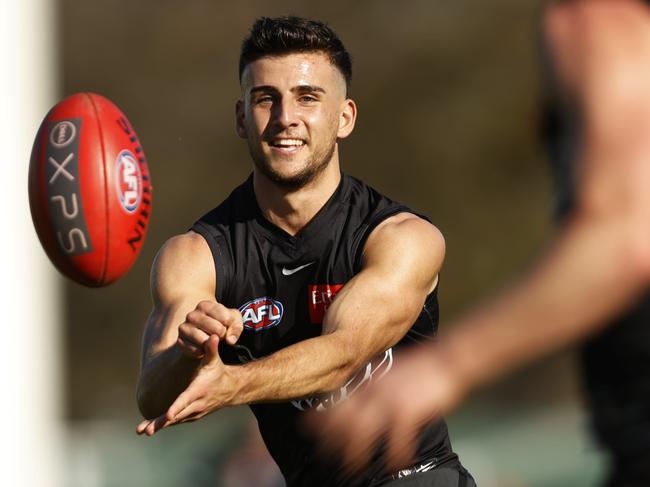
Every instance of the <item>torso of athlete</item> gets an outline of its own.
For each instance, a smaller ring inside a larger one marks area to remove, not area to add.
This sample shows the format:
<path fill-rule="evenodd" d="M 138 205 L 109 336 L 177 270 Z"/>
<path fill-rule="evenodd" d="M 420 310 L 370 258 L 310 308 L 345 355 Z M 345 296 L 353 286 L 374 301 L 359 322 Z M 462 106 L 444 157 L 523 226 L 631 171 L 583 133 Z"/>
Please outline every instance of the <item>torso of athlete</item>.
<path fill-rule="evenodd" d="M 374 228 L 388 217 L 411 210 L 392 201 L 353 177 L 342 175 L 338 188 L 319 212 L 295 237 L 269 222 L 262 214 L 255 199 L 252 177 L 239 187 L 220 205 L 197 221 L 191 229 L 203 236 L 211 249 L 218 278 L 216 299 L 226 307 L 239 309 L 243 316 L 244 330 L 236 346 L 220 346 L 220 354 L 224 362 L 234 364 L 255 360 L 288 346 L 321 335 L 323 318 L 336 294 L 360 269 L 361 256 L 366 240 Z M 421 313 L 404 338 L 396 345 L 378 356 L 360 370 L 340 390 L 318 397 L 297 398 L 290 402 L 251 404 L 267 448 L 280 468 L 289 486 L 350 486 L 373 485 L 417 471 L 427 471 L 440 466 L 463 469 L 451 448 L 445 423 L 441 420 L 432 424 L 423 431 L 412 469 L 401 472 L 385 472 L 379 451 L 363 476 L 350 478 L 335 459 L 323 459 L 313 438 L 304 434 L 299 422 L 307 410 L 323 410 L 353 394 L 357 388 L 388 373 L 402 348 L 435 336 L 438 322 L 437 289 L 427 297 Z M 394 306 L 399 306 L 399 296 L 395 296 Z"/>

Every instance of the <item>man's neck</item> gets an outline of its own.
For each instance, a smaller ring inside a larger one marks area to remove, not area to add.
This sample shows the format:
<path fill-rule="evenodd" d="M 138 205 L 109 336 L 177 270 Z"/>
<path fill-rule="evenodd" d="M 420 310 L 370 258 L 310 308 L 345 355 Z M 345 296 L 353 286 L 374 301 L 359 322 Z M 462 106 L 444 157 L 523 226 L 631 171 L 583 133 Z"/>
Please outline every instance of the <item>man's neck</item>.
<path fill-rule="evenodd" d="M 341 178 L 339 164 L 332 161 L 325 170 L 316 176 L 313 181 L 297 190 L 289 190 L 272 182 L 258 171 L 254 170 L 254 189 L 257 201 L 262 213 L 269 221 L 294 237 L 318 212 L 325 204 L 336 190 Z"/>

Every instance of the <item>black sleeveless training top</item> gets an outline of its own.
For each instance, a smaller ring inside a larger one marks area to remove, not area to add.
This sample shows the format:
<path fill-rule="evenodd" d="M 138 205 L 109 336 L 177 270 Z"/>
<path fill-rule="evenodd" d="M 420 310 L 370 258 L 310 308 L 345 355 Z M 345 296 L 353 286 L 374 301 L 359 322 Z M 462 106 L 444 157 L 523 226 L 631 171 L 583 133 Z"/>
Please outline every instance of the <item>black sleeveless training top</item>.
<path fill-rule="evenodd" d="M 262 215 L 255 198 L 252 176 L 233 191 L 226 200 L 195 223 L 191 229 L 206 238 L 214 258 L 217 276 L 217 300 L 229 308 L 239 308 L 244 318 L 244 330 L 237 345 L 220 347 L 220 353 L 225 363 L 242 363 L 262 357 L 300 341 L 320 335 L 323 317 L 329 304 L 344 284 L 360 271 L 361 256 L 366 239 L 374 228 L 385 219 L 400 212 L 414 212 L 387 198 L 353 177 L 342 175 L 341 183 L 326 204 L 297 236 L 291 236 L 271 223 Z M 383 470 L 380 451 L 361 478 L 348 478 L 334 459 L 326 459 L 318 453 L 313 439 L 302 433 L 299 422 L 305 411 L 314 408 L 321 410 L 349 395 L 365 382 L 376 380 L 389 371 L 397 357 L 393 349 L 389 349 L 359 371 L 341 390 L 316 398 L 301 398 L 288 402 L 254 404 L 250 406 L 256 416 L 264 442 L 285 477 L 288 486 L 361 486 L 390 475 Z M 445 423 L 440 420 L 426 428 L 422 434 L 415 464 L 459 466 L 457 456 L 452 452 Z M 436 334 L 438 319 L 437 294 L 435 290 L 427 298 L 422 312 L 406 336 L 393 348 L 396 350 Z"/>

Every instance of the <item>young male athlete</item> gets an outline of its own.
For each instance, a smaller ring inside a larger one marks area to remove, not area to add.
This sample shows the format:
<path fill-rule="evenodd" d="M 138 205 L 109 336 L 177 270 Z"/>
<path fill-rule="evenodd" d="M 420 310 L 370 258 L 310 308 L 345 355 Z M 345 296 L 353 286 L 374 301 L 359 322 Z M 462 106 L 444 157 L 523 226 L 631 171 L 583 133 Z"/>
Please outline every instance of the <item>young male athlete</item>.
<path fill-rule="evenodd" d="M 138 433 L 150 435 L 170 425 L 195 420 L 226 406 L 252 404 L 264 441 L 290 486 L 361 486 L 390 485 L 405 476 L 413 486 L 470 486 L 475 485 L 452 451 L 445 424 L 434 420 L 422 430 L 412 463 L 399 470 L 386 470 L 381 449 L 376 449 L 368 469 L 353 478 L 344 472 L 338 459 L 318 456 L 314 439 L 302 433 L 301 420 L 307 410 L 321 411 L 353 394 L 360 385 L 390 374 L 396 350 L 433 335 L 437 327 L 437 276 L 444 257 L 444 239 L 431 223 L 352 177 L 340 174 L 338 141 L 349 136 L 355 125 L 356 105 L 346 94 L 351 76 L 351 59 L 335 33 L 322 23 L 291 17 L 259 19 L 243 44 L 240 60 L 241 99 L 236 106 L 237 132 L 247 141 L 254 173 L 222 203 L 196 222 L 189 233 L 170 239 L 159 252 L 152 269 L 154 308 L 145 327 L 141 376 L 138 385 L 138 404 L 146 419 L 137 428 Z"/>
<path fill-rule="evenodd" d="M 610 323 L 616 326 L 589 342 L 584 351 L 587 381 L 592 400 L 596 432 L 613 454 L 614 467 L 607 485 L 621 487 L 650 486 L 650 326 L 647 299 L 622 319 L 610 321 L 646 295 L 650 282 L 650 7 L 638 0 L 579 0 L 553 3 L 545 12 L 544 33 L 557 86 L 555 101 L 561 105 L 562 130 L 558 130 L 554 153 L 564 193 L 562 226 L 552 245 L 535 266 L 508 290 L 463 318 L 449 335 L 441 339 L 438 348 L 407 356 L 390 376 L 318 421 L 331 448 L 342 448 L 351 468 L 359 468 L 368 460 L 368 446 L 381 438 L 389 442 L 390 461 L 394 468 L 411 458 L 415 435 L 422 424 L 455 406 L 468 391 L 525 362 L 585 337 Z"/>

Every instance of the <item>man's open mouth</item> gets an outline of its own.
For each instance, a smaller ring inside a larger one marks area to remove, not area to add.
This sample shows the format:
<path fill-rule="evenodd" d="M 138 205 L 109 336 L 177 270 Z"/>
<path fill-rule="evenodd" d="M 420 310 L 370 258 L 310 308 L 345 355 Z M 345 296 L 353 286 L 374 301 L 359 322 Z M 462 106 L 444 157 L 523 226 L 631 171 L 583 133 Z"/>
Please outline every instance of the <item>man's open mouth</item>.
<path fill-rule="evenodd" d="M 302 139 L 288 138 L 285 139 L 274 139 L 269 142 L 269 145 L 275 148 L 285 149 L 290 150 L 294 150 L 299 148 L 306 144 Z"/>

